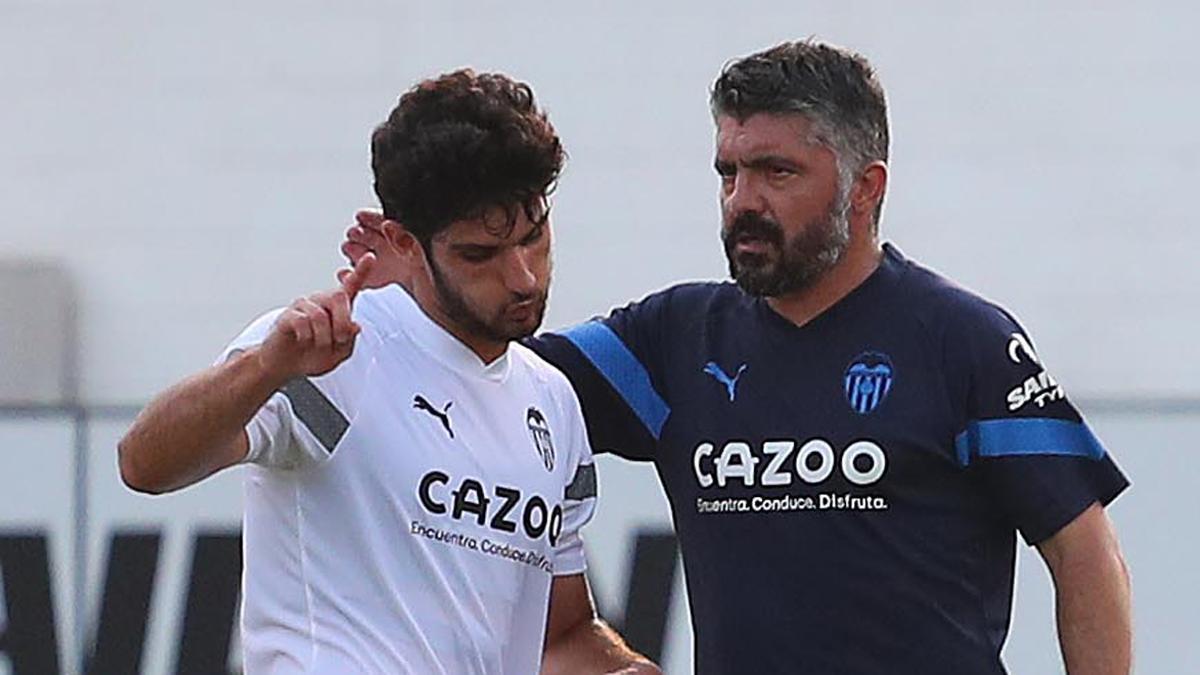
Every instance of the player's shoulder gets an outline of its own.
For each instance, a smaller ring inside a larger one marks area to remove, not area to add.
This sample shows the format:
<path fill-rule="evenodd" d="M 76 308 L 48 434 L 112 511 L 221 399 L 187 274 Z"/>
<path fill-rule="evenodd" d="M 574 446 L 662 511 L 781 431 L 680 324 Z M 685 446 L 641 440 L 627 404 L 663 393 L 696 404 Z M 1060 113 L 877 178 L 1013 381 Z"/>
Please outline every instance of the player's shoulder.
<path fill-rule="evenodd" d="M 545 359 L 532 349 L 518 342 L 512 342 L 510 346 L 510 358 L 515 361 L 515 365 L 523 370 L 534 383 L 538 387 L 550 392 L 557 398 L 563 396 L 574 396 L 574 390 L 567 376 L 557 367 Z"/>
<path fill-rule="evenodd" d="M 406 292 L 398 285 L 392 284 L 381 288 L 373 289 L 366 289 L 360 292 L 355 299 L 352 312 L 353 319 L 361 325 L 367 325 L 377 330 L 391 332 L 402 319 L 401 303 Z"/>
<path fill-rule="evenodd" d="M 261 314 L 244 327 L 224 348 L 216 361 L 217 364 L 224 362 L 234 353 L 250 349 L 264 342 L 281 313 L 287 308 L 279 307 L 267 311 Z"/>
<path fill-rule="evenodd" d="M 672 284 L 652 294 L 670 298 L 676 302 L 704 302 L 716 299 L 729 299 L 742 294 L 736 284 L 730 281 L 698 280 Z"/>
<path fill-rule="evenodd" d="M 737 304 L 745 301 L 748 297 L 731 281 L 709 281 L 696 281 L 677 283 L 647 295 L 638 303 L 657 305 L 676 311 L 685 311 L 720 304 Z"/>
<path fill-rule="evenodd" d="M 1015 318 L 1002 305 L 926 266 L 904 257 L 894 247 L 887 245 L 884 250 L 888 260 L 898 271 L 899 282 L 898 286 L 910 311 L 935 332 L 963 335 L 1000 330 L 1008 331 L 1017 325 Z"/>
<path fill-rule="evenodd" d="M 645 326 L 654 325 L 668 326 L 677 329 L 684 329 L 696 322 L 712 319 L 752 304 L 753 300 L 732 282 L 706 281 L 693 281 L 674 284 L 649 294 L 640 299 L 614 311 L 614 316 L 625 315 L 637 323 Z"/>
<path fill-rule="evenodd" d="M 607 344 L 613 333 L 630 348 L 643 349 L 662 340 L 664 336 L 676 332 L 688 332 L 697 323 L 723 314 L 721 307 L 746 302 L 746 296 L 733 283 L 708 281 L 678 283 L 650 293 L 637 300 L 615 308 L 606 316 L 598 316 L 565 329 L 552 330 L 527 342 L 545 353 L 553 352 L 553 340 L 545 339 L 547 335 L 561 337 L 577 344 L 581 342 Z"/>
<path fill-rule="evenodd" d="M 558 368 L 525 345 L 515 342 L 510 345 L 510 358 L 518 362 L 514 365 L 524 370 L 534 387 L 552 406 L 560 423 L 581 430 L 586 428 L 580 400 L 568 377 Z"/>
<path fill-rule="evenodd" d="M 405 290 L 397 284 L 391 284 L 382 288 L 362 290 L 356 298 L 352 310 L 352 318 L 373 343 L 382 343 L 398 339 L 404 335 L 402 328 L 410 318 L 412 312 L 410 307 L 414 302 Z"/>
<path fill-rule="evenodd" d="M 276 307 L 261 314 L 250 322 L 242 331 L 238 339 L 243 339 L 255 342 L 260 342 L 265 339 L 281 314 L 288 308 L 286 307 Z"/>

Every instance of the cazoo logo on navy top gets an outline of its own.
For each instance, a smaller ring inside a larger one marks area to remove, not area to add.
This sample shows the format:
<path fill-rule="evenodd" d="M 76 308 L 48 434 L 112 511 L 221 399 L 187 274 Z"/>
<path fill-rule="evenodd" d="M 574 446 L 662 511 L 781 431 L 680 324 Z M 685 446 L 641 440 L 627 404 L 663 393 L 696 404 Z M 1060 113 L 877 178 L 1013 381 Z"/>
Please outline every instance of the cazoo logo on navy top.
<path fill-rule="evenodd" d="M 766 440 L 757 452 L 748 442 L 733 440 L 719 447 L 710 442 L 702 442 L 694 450 L 692 462 L 697 485 L 708 493 L 734 487 L 738 483 L 747 488 L 791 488 L 797 486 L 821 486 L 837 473 L 847 482 L 857 487 L 870 487 L 883 479 L 887 466 L 887 455 L 874 441 L 862 440 L 852 443 L 839 454 L 827 440 L 815 437 L 800 445 L 794 439 Z M 772 491 L 741 497 L 698 497 L 695 502 L 699 513 L 729 513 L 845 510 L 862 511 L 887 510 L 887 500 L 880 495 L 839 492 L 788 494 Z"/>

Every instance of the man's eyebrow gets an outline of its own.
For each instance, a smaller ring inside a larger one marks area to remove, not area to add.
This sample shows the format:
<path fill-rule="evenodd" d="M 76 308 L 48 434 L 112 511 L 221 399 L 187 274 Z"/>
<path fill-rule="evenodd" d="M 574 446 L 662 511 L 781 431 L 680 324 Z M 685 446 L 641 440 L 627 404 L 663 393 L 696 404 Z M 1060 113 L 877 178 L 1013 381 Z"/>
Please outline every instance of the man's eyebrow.
<path fill-rule="evenodd" d="M 718 158 L 714 160 L 713 168 L 720 174 L 735 169 L 739 166 L 751 169 L 782 167 L 795 171 L 801 169 L 804 165 L 786 156 L 771 154 L 753 156 L 748 159 L 735 162 Z"/>
<path fill-rule="evenodd" d="M 452 243 L 449 247 L 453 250 L 459 252 L 467 251 L 472 252 L 480 252 L 497 250 L 501 247 L 495 244 L 466 242 Z"/>
<path fill-rule="evenodd" d="M 790 158 L 780 155 L 767 154 L 752 157 L 742 163 L 743 166 L 756 169 L 771 167 L 782 167 L 795 170 L 800 168 L 801 164 Z"/>

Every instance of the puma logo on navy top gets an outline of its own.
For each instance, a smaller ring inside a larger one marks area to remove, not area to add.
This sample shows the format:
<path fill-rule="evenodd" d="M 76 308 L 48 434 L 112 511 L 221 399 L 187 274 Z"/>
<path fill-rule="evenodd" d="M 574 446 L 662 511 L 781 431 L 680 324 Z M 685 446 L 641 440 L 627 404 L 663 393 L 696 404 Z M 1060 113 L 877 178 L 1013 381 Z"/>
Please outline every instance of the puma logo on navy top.
<path fill-rule="evenodd" d="M 726 387 L 730 402 L 734 401 L 736 397 L 736 388 L 738 380 L 747 367 L 747 364 L 741 364 L 733 378 L 728 375 L 714 362 L 711 361 L 705 364 L 703 371 L 711 376 Z"/>
<path fill-rule="evenodd" d="M 418 394 L 414 396 L 413 407 L 426 412 L 432 415 L 440 420 L 450 438 L 454 439 L 454 433 L 451 427 L 448 411 L 454 401 L 447 402 L 441 411 L 438 410 L 422 396 Z"/>

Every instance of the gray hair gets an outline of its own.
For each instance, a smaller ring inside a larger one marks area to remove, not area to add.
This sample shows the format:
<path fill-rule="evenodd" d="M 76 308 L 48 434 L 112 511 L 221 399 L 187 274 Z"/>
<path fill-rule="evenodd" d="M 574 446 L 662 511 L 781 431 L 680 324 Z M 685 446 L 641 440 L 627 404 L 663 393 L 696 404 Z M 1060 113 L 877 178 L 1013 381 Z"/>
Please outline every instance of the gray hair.
<path fill-rule="evenodd" d="M 872 161 L 888 161 L 889 139 L 886 99 L 882 87 L 865 57 L 851 51 L 810 40 L 785 43 L 734 61 L 725 66 L 712 87 L 710 105 L 714 117 L 730 116 L 742 121 L 755 114 L 800 114 L 812 124 L 808 141 L 828 147 L 835 155 L 839 176 L 839 195 L 848 195 L 856 176 Z M 881 202 L 874 215 L 876 228 L 882 206 Z"/>

